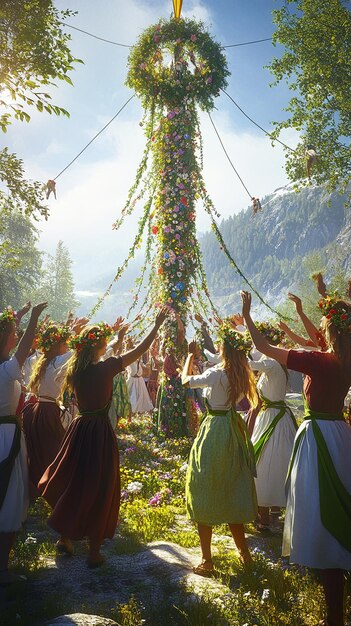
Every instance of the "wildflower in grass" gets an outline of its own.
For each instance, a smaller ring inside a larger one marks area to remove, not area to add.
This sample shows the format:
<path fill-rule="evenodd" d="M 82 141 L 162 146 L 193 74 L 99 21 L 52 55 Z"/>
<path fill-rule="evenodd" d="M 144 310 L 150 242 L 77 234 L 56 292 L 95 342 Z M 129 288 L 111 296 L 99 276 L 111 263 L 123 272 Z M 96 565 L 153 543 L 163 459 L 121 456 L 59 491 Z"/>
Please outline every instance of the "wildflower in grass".
<path fill-rule="evenodd" d="M 262 603 L 269 598 L 270 593 L 270 589 L 267 588 L 263 590 L 261 597 L 261 603 Z"/>
<path fill-rule="evenodd" d="M 129 483 L 126 488 L 128 492 L 133 494 L 138 493 L 141 491 L 143 486 L 141 482 L 137 481 L 136 481 Z"/>

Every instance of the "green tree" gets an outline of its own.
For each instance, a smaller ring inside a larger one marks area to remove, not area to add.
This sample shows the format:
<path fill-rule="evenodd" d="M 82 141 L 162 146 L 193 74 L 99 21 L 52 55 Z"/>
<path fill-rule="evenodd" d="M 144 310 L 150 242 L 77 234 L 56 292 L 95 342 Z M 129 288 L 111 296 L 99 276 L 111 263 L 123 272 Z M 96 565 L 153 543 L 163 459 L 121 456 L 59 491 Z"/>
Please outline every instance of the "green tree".
<path fill-rule="evenodd" d="M 17 210 L 3 216 L 0 227 L 0 310 L 9 305 L 19 309 L 25 301 L 29 299 L 31 291 L 36 287 L 41 278 L 42 254 L 37 248 L 38 232 L 29 219 Z"/>
<path fill-rule="evenodd" d="M 69 115 L 65 109 L 52 103 L 52 99 L 48 87 L 55 85 L 56 78 L 73 84 L 68 74 L 79 60 L 73 57 L 68 46 L 71 37 L 62 31 L 62 24 L 67 17 L 75 14 L 71 11 L 58 11 L 51 0 L 2 0 L 0 11 L 0 104 L 4 111 L 0 118 L 1 129 L 5 131 L 13 116 L 19 120 L 30 121 L 29 108 L 34 106 L 40 111 L 44 110 L 49 113 Z"/>
<path fill-rule="evenodd" d="M 70 36 L 63 32 L 62 27 L 64 20 L 74 14 L 71 10 L 58 11 L 51 0 L 2 0 L 0 8 L 0 127 L 4 133 L 13 118 L 23 121 L 30 121 L 30 107 L 53 114 L 70 116 L 65 109 L 53 103 L 50 91 L 55 84 L 55 80 L 62 80 L 72 84 L 69 73 L 77 62 L 82 62 L 72 55 L 68 46 Z M 39 182 L 25 180 L 22 161 L 14 154 L 10 154 L 6 148 L 0 152 L 0 181 L 4 184 L 0 194 L 0 220 L 4 219 L 3 211 L 18 210 L 35 217 L 48 217 L 48 209 L 45 203 L 42 186 Z"/>
<path fill-rule="evenodd" d="M 38 288 L 35 294 L 35 299 L 43 299 L 48 301 L 48 307 L 47 311 L 53 319 L 60 321 L 66 318 L 69 311 L 75 309 L 80 303 L 75 299 L 74 288 L 74 282 L 71 269 L 72 263 L 68 250 L 64 245 L 62 241 L 59 240 L 54 257 L 49 255 L 47 264 L 44 270 L 42 279 Z"/>
<path fill-rule="evenodd" d="M 318 161 L 313 171 L 313 176 L 318 184 L 325 184 L 328 190 L 340 189 L 344 192 L 351 178 L 350 162 L 351 158 L 350 136 L 351 132 L 351 15 L 347 6 L 350 2 L 339 0 L 284 0 L 283 7 L 273 11 L 273 19 L 276 26 L 273 41 L 283 45 L 285 49 L 281 57 L 274 59 L 269 67 L 275 78 L 275 85 L 284 79 L 294 93 L 286 109 L 289 115 L 284 121 L 275 124 L 274 136 L 278 137 L 283 129 L 294 128 L 300 132 L 300 140 L 295 152 L 287 151 L 286 162 L 287 174 L 293 181 L 306 176 L 305 152 L 308 145 L 314 146 L 318 155 Z"/>

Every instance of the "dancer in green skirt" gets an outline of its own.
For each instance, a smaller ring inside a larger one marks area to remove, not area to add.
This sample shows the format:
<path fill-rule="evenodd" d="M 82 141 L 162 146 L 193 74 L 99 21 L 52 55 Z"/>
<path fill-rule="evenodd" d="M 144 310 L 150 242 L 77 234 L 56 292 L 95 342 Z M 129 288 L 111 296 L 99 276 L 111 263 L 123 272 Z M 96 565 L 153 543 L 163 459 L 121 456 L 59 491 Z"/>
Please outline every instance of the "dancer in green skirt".
<path fill-rule="evenodd" d="M 211 554 L 212 525 L 227 523 L 244 564 L 252 561 L 246 541 L 243 524 L 254 520 L 257 513 L 257 503 L 254 479 L 256 474 L 253 448 L 248 435 L 245 423 L 234 408 L 242 398 L 247 397 L 253 406 L 257 403 L 257 397 L 254 377 L 248 366 L 247 355 L 251 345 L 225 321 L 220 328 L 220 346 L 221 362 L 200 375 L 192 376 L 192 364 L 198 347 L 194 341 L 189 344 L 189 352 L 182 374 L 182 383 L 192 388 L 204 388 L 204 395 L 208 413 L 202 422 L 190 453 L 186 482 L 186 503 L 188 516 L 197 523 L 202 553 L 202 562 L 192 570 L 198 575 L 209 576 L 214 572 Z"/>

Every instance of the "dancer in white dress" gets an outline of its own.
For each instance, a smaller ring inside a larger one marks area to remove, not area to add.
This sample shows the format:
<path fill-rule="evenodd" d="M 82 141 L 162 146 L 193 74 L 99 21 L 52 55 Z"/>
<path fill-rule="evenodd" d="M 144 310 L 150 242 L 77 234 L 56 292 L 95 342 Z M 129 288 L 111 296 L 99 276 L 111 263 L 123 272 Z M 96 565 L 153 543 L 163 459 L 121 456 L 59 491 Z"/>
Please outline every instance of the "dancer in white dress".
<path fill-rule="evenodd" d="M 6 309 L 0 316 L 0 585 L 9 584 L 17 579 L 8 569 L 9 554 L 15 539 L 15 534 L 19 531 L 26 516 L 28 501 L 27 457 L 25 442 L 16 413 L 21 390 L 22 368 L 31 346 L 39 316 L 46 306 L 46 302 L 33 308 L 27 328 L 13 356 L 10 359 L 10 353 L 16 346 L 18 340 L 16 323 L 14 314 L 10 309 Z"/>
<path fill-rule="evenodd" d="M 67 344 L 71 331 L 66 325 L 60 325 L 52 322 L 43 328 L 39 336 L 38 346 L 42 353 L 35 363 L 28 386 L 30 392 L 36 395 L 36 401 L 25 406 L 23 410 L 23 427 L 26 439 L 28 454 L 29 478 L 31 487 L 35 495 L 37 485 L 45 470 L 55 457 L 61 445 L 65 432 L 61 419 L 62 410 L 57 400 L 59 396 L 68 361 L 73 352 L 68 352 Z"/>
<path fill-rule="evenodd" d="M 258 360 L 249 361 L 250 368 L 261 373 L 257 386 L 262 405 L 256 418 L 252 436 L 252 442 L 254 447 L 257 470 L 256 486 L 260 519 L 258 525 L 258 530 L 265 530 L 269 528 L 269 507 L 286 507 L 285 481 L 297 429 L 296 421 L 292 412 L 285 402 L 288 378 L 286 369 L 274 359 L 261 355 Z M 275 328 L 270 325 L 265 324 L 269 340 Z"/>
<path fill-rule="evenodd" d="M 144 380 L 141 359 L 140 359 L 134 363 L 133 363 L 126 368 L 127 374 L 127 383 L 132 411 L 132 413 L 143 413 L 153 411 L 153 405 Z"/>
<path fill-rule="evenodd" d="M 305 418 L 297 433 L 288 474 L 288 492 L 283 544 L 283 555 L 290 555 L 291 562 L 318 569 L 325 594 L 327 617 L 320 624 L 324 626 L 344 626 L 344 570 L 351 570 L 351 474 L 350 469 L 351 447 L 351 430 L 342 415 L 344 400 L 351 383 L 351 304 L 328 297 L 318 305 L 323 313 L 322 327 L 327 347 L 327 352 L 287 350 L 270 345 L 257 329 L 250 316 L 251 294 L 242 291 L 243 313 L 246 324 L 257 349 L 291 369 L 304 373 Z"/>

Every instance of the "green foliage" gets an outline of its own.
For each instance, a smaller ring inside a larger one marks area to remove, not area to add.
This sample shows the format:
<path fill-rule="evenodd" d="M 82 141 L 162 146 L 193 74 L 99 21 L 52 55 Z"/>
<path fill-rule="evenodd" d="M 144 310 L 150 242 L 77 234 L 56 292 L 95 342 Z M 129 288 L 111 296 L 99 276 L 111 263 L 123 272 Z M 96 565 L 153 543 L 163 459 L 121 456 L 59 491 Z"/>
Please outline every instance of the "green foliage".
<path fill-rule="evenodd" d="M 63 32 L 61 22 L 75 13 L 71 11 L 58 11 L 51 0 L 25 0 L 5 0 L 1 3 L 0 14 L 1 27 L 0 34 L 0 55 L 1 59 L 0 78 L 0 106 L 4 111 L 0 117 L 0 127 L 5 132 L 13 117 L 22 121 L 30 121 L 29 108 L 34 106 L 37 110 L 59 115 L 69 115 L 65 109 L 52 103 L 49 91 L 51 86 L 55 85 L 55 78 L 72 84 L 69 74 L 73 69 L 74 64 L 80 61 L 73 56 L 68 47 L 70 36 Z"/>
<path fill-rule="evenodd" d="M 226 78 L 229 74 L 225 57 L 219 44 L 214 41 L 201 23 L 194 20 L 175 19 L 168 21 L 162 20 L 144 31 L 138 42 L 132 49 L 129 59 L 129 71 L 126 85 L 134 89 L 141 98 L 143 105 L 147 109 L 154 102 L 162 106 L 174 107 L 182 105 L 187 101 L 193 101 L 197 103 L 205 110 L 213 109 L 213 100 L 227 84 Z"/>
<path fill-rule="evenodd" d="M 136 600 L 133 594 L 128 602 L 124 604 L 117 604 L 116 608 L 111 615 L 116 618 L 121 626 L 142 626 L 145 621 L 142 617 L 142 606 Z"/>
<path fill-rule="evenodd" d="M 8 214 L 12 211 L 19 211 L 28 216 L 32 215 L 36 219 L 40 216 L 48 219 L 48 207 L 44 204 L 43 185 L 36 181 L 27 181 L 24 177 L 23 161 L 14 154 L 9 153 L 8 149 L 4 148 L 0 153 L 0 179 L 5 189 L 0 189 L 0 216 Z"/>
<path fill-rule="evenodd" d="M 69 311 L 73 311 L 79 304 L 75 298 L 74 289 L 74 282 L 71 269 L 72 263 L 68 250 L 64 245 L 62 241 L 59 240 L 54 258 L 50 254 L 40 282 L 37 288 L 32 295 L 33 301 L 48 301 L 47 313 L 56 321 L 61 321 L 65 320 Z"/>
<path fill-rule="evenodd" d="M 10 305 L 16 308 L 20 308 L 28 298 L 31 291 L 36 285 L 40 279 L 41 271 L 42 255 L 37 248 L 38 232 L 28 217 L 24 216 L 20 211 L 15 210 L 9 213 L 2 211 L 0 217 L 0 308 Z"/>
<path fill-rule="evenodd" d="M 317 167 L 313 170 L 313 175 L 318 184 L 323 183 L 331 190 L 338 189 L 345 190 L 351 178 L 350 169 L 351 148 L 349 139 L 351 132 L 351 16 L 350 11 L 342 0 L 285 0 L 282 7 L 273 12 L 276 31 L 272 41 L 282 44 L 286 48 L 280 58 L 275 58 L 270 65 L 270 69 L 275 77 L 275 84 L 284 79 L 294 93 L 287 108 L 288 118 L 277 124 L 272 137 L 278 137 L 284 128 L 294 128 L 301 133 L 296 153 L 287 152 L 286 169 L 289 176 L 293 181 L 305 176 L 305 152 L 307 145 L 314 145 L 318 155 Z"/>

